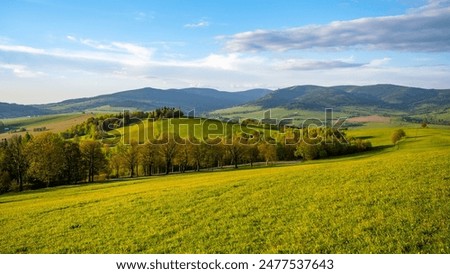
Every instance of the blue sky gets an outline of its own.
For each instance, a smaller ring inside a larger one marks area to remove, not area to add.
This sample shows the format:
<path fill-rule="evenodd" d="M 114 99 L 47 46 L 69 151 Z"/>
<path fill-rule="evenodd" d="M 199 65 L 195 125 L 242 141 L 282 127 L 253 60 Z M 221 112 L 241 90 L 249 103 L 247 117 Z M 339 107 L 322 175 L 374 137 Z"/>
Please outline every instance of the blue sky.
<path fill-rule="evenodd" d="M 31 103 L 55 102 L 71 98 L 86 97 L 143 87 L 169 88 L 206 87 L 230 91 L 236 91 L 254 88 L 281 88 L 296 85 L 311 84 L 328 86 L 350 84 L 361 85 L 385 83 L 432 88 L 450 88 L 450 0 L 378 0 L 302 1 L 298 0 L 182 1 L 167 0 L 149 1 L 2 0 L 0 6 L 0 102 Z"/>

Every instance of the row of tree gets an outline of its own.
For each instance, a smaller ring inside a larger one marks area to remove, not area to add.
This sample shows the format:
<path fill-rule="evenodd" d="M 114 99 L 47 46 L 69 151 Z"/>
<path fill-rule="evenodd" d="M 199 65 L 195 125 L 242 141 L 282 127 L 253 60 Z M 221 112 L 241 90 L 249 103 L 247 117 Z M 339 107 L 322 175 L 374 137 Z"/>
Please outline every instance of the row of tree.
<path fill-rule="evenodd" d="M 270 137 L 263 140 L 263 136 L 257 135 L 250 136 L 243 133 L 227 137 L 212 139 L 200 140 L 194 137 L 184 139 L 177 135 L 164 133 L 160 138 L 141 144 L 133 140 L 129 145 L 119 144 L 113 146 L 105 145 L 95 140 L 66 140 L 58 134 L 48 132 L 37 136 L 26 135 L 25 137 L 15 136 L 1 143 L 0 148 L 0 192 L 5 192 L 16 189 L 22 191 L 24 187 L 31 188 L 50 187 L 65 184 L 72 184 L 82 182 L 93 182 L 97 175 L 102 175 L 106 178 L 149 176 L 156 174 L 168 174 L 174 172 L 198 171 L 202 169 L 219 168 L 229 165 L 238 169 L 238 165 L 246 163 L 252 165 L 257 162 L 273 163 L 277 161 L 289 161 L 301 159 L 309 160 L 358 152 L 366 150 L 371 147 L 369 142 L 357 139 L 347 140 L 341 132 L 327 128 L 317 128 L 308 130 L 288 130 L 274 138 Z"/>
<path fill-rule="evenodd" d="M 102 171 L 107 164 L 107 160 L 104 153 L 102 146 L 99 142 L 88 140 L 79 143 L 66 141 L 61 138 L 60 135 L 52 133 L 45 133 L 34 137 L 30 135 L 23 137 L 16 135 L 0 144 L 0 192 L 6 192 L 14 188 L 13 182 L 16 182 L 19 191 L 23 190 L 25 185 L 35 188 L 46 187 L 50 187 L 58 185 L 76 183 L 84 180 L 91 182 L 94 180 L 94 176 Z"/>

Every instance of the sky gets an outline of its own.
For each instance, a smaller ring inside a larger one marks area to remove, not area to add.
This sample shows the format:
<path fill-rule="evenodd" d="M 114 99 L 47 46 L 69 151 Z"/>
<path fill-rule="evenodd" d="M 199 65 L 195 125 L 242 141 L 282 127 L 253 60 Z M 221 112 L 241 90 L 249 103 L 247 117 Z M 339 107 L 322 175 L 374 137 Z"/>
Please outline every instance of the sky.
<path fill-rule="evenodd" d="M 274 89 L 307 84 L 327 86 L 349 85 L 393 84 L 427 88 L 450 88 L 450 0 L 230 0 L 224 1 L 140 0 L 1 0 L 0 5 L 0 102 L 27 104 L 40 104 L 146 87 L 167 89 L 172 88 L 202 87 L 230 91 L 239 91 L 257 88 Z"/>

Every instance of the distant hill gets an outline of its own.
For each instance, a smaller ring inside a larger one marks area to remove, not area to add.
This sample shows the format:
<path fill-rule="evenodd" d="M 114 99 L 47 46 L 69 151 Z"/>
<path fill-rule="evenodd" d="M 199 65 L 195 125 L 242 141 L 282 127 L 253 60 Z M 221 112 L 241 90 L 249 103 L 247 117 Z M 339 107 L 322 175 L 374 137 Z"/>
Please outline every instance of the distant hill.
<path fill-rule="evenodd" d="M 392 85 L 350 86 L 344 86 L 324 87 L 318 86 L 306 85 L 304 86 L 295 86 L 274 91 L 261 98 L 246 104 L 270 108 L 281 107 L 289 109 L 294 108 L 312 110 L 322 110 L 325 108 L 343 109 L 345 107 L 355 107 L 362 108 L 367 107 L 387 110 L 391 110 L 413 112 L 424 112 L 439 109 L 446 109 L 450 107 L 450 90 L 445 90 L 427 89 L 407 87 Z"/>
<path fill-rule="evenodd" d="M 117 112 L 124 109 L 148 111 L 163 106 L 181 108 L 185 113 L 195 109 L 197 115 L 212 111 L 241 105 L 268 108 L 282 107 L 288 109 L 321 110 L 325 108 L 333 108 L 337 110 L 350 109 L 364 109 L 378 111 L 397 111 L 418 114 L 440 111 L 445 112 L 450 112 L 450 90 L 425 89 L 392 85 L 348 86 L 339 86 L 327 87 L 307 85 L 279 89 L 274 91 L 266 89 L 256 89 L 238 92 L 229 92 L 203 88 L 169 89 L 165 90 L 152 88 L 145 88 L 120 92 L 88 98 L 73 99 L 57 103 L 38 105 L 23 105 L 0 103 L 0 119 L 13 117 L 91 111 Z"/>
<path fill-rule="evenodd" d="M 133 109 L 146 111 L 165 106 L 180 108 L 186 112 L 196 109 L 195 110 L 198 114 L 242 104 L 255 100 L 268 94 L 272 90 L 264 89 L 254 89 L 246 91 L 236 92 L 230 92 L 220 91 L 213 89 L 200 88 L 170 89 L 166 90 L 151 88 L 140 89 L 124 91 L 106 95 L 97 96 L 89 98 L 81 98 L 68 100 L 56 103 L 37 105 L 23 105 L 0 103 L 0 118 L 9 118 L 22 116 L 66 113 L 99 110 L 97 111 L 119 111 L 125 109 Z"/>
<path fill-rule="evenodd" d="M 126 108 L 144 110 L 152 110 L 156 108 L 164 106 L 181 108 L 184 111 L 189 111 L 194 109 L 198 113 L 206 112 L 226 107 L 242 104 L 259 98 L 269 93 L 271 90 L 262 89 L 237 92 L 226 92 L 213 89 L 198 88 L 172 89 L 165 90 L 148 88 L 125 91 L 107 95 L 103 95 L 90 98 L 84 98 L 64 101 L 59 103 L 43 105 L 38 107 L 56 112 L 66 112 L 83 111 L 91 109 L 112 108 Z"/>
<path fill-rule="evenodd" d="M 0 102 L 0 119 L 16 117 L 29 116 L 41 115 L 50 114 L 52 113 L 52 111 L 38 108 L 34 106 L 26 105 L 15 104 L 3 103 Z"/>

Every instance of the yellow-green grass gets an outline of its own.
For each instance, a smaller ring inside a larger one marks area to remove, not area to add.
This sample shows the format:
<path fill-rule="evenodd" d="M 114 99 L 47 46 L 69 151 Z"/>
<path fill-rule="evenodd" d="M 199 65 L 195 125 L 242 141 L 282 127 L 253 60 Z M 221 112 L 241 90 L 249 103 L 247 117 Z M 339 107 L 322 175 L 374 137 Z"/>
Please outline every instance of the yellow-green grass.
<path fill-rule="evenodd" d="M 400 149 L 388 147 L 382 151 L 328 160 L 314 161 L 287 166 L 183 174 L 42 190 L 0 196 L 0 253 L 450 253 L 450 129 L 436 129 L 418 129 L 416 135 L 401 142 Z M 384 146 L 393 128 L 378 129 L 365 128 L 351 133 L 362 136 L 372 136 L 373 142 Z M 411 136 L 411 129 L 404 130 Z"/>
<path fill-rule="evenodd" d="M 26 131 L 14 133 L 23 135 L 27 132 L 31 134 L 38 134 L 41 132 L 34 132 L 33 128 L 46 127 L 47 131 L 58 133 L 68 129 L 87 120 L 89 117 L 93 116 L 92 114 L 70 113 L 71 114 L 66 114 L 46 115 L 30 117 L 11 118 L 2 120 L 6 126 L 12 129 L 25 128 Z M 8 138 L 14 135 L 13 134 L 7 133 L 0 134 L 0 138 Z"/>
<path fill-rule="evenodd" d="M 236 123 L 230 123 L 222 122 L 218 120 L 198 118 L 192 119 L 183 118 L 179 119 L 149 120 L 145 119 L 140 122 L 115 130 L 115 132 L 110 131 L 109 134 L 117 136 L 122 136 L 125 143 L 134 140 L 144 143 L 146 141 L 160 138 L 163 132 L 175 133 L 183 138 L 192 137 L 199 139 L 212 139 L 230 136 L 234 133 L 238 133 L 243 132 L 251 134 L 255 132 L 260 132 L 269 133 L 269 130 L 259 127 L 250 125 L 246 126 Z M 273 130 L 270 132 L 273 136 L 279 131 Z"/>
<path fill-rule="evenodd" d="M 27 127 L 32 126 L 37 126 L 54 123 L 57 122 L 66 121 L 69 119 L 78 117 L 82 116 L 86 116 L 85 114 L 77 113 L 68 113 L 70 114 L 65 114 L 45 115 L 39 116 L 11 118 L 2 120 L 5 124 L 7 126 Z"/>
<path fill-rule="evenodd" d="M 300 123 L 307 119 L 319 119 L 325 122 L 325 111 L 316 111 L 297 109 L 290 109 L 282 108 L 277 107 L 277 108 L 270 108 L 271 118 L 281 119 L 288 118 L 292 118 L 296 124 Z M 237 106 L 239 107 L 234 107 L 215 111 L 210 113 L 213 115 L 219 115 L 227 117 L 238 117 L 242 119 L 256 119 L 260 120 L 266 118 L 264 113 L 267 113 L 268 109 L 264 109 L 260 107 L 254 106 Z M 335 111 L 333 114 L 335 118 L 343 117 L 347 117 L 349 115 L 344 113 Z"/>

